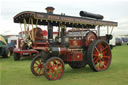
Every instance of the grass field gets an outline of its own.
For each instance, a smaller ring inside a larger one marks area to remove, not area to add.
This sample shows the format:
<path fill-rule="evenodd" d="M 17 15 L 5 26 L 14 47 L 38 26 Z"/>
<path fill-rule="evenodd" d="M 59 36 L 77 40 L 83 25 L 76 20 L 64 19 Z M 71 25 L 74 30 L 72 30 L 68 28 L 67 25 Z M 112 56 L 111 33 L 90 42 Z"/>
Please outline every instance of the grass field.
<path fill-rule="evenodd" d="M 20 61 L 14 61 L 12 55 L 11 58 L 5 59 L 0 58 L 0 85 L 128 85 L 128 46 L 126 45 L 122 45 L 124 46 L 119 46 L 115 47 L 112 51 L 113 55 L 112 58 L 112 62 L 110 67 L 108 70 L 101 72 L 92 72 L 92 70 L 87 66 L 84 68 L 79 69 L 75 70 L 71 68 L 67 65 L 64 67 L 66 67 L 65 70 L 64 75 L 62 78 L 62 79 L 54 81 L 49 81 L 43 76 L 38 77 L 33 75 L 30 70 L 31 59 L 23 59 Z"/>

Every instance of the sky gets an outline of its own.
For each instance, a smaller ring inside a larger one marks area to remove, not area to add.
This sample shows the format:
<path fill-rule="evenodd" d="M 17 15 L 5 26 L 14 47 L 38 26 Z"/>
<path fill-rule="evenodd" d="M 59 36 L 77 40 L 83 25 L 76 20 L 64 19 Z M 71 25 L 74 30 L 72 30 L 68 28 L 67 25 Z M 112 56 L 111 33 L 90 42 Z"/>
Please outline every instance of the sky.
<path fill-rule="evenodd" d="M 114 28 L 113 33 L 115 35 L 123 35 L 128 34 L 128 1 L 126 0 L 1 0 L 0 3 L 0 34 L 6 34 L 4 35 L 11 34 L 17 34 L 21 31 L 20 29 L 20 25 L 13 22 L 13 17 L 17 14 L 23 11 L 33 11 L 42 12 L 46 12 L 45 8 L 48 6 L 53 6 L 55 9 L 54 13 L 57 14 L 65 13 L 67 15 L 74 16 L 78 16 L 79 18 L 79 12 L 82 10 L 89 12 L 90 12 L 103 15 L 104 16 L 104 20 L 111 21 L 119 22 L 118 23 L 118 27 Z M 104 30 L 100 31 L 103 33 L 104 33 Z"/>

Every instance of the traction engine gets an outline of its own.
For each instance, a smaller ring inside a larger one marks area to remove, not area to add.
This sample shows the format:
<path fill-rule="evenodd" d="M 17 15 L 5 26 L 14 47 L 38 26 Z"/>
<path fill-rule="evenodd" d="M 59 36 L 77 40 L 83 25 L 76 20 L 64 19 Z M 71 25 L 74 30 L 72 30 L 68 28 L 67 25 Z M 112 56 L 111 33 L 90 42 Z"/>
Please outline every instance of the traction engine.
<path fill-rule="evenodd" d="M 92 70 L 97 72 L 106 70 L 110 66 L 111 60 L 111 49 L 109 45 L 109 41 L 112 37 L 112 35 L 108 34 L 105 36 L 100 36 L 100 27 L 105 26 L 109 27 L 113 27 L 117 26 L 117 22 L 108 21 L 104 21 L 102 15 L 90 13 L 83 11 L 79 12 L 81 17 L 77 17 L 64 15 L 53 14 L 54 7 L 46 7 L 47 13 L 46 13 L 27 11 L 17 14 L 14 18 L 14 22 L 17 23 L 25 23 L 24 27 L 27 27 L 26 24 L 31 24 L 32 28 L 31 32 L 27 31 L 26 32 L 27 28 L 25 28 L 25 30 L 27 38 L 23 41 L 23 45 L 25 49 L 33 49 L 40 53 L 34 57 L 31 64 L 31 71 L 35 76 L 45 75 L 46 78 L 50 80 L 55 80 L 60 79 L 63 75 L 65 66 L 63 65 L 68 63 L 71 68 L 76 69 L 84 67 L 88 64 Z M 47 26 L 48 34 L 48 39 L 44 39 L 40 29 L 38 25 L 45 25 Z M 57 36 L 53 39 L 53 31 L 55 25 L 57 29 L 58 27 L 58 32 Z M 36 27 L 35 29 L 33 26 L 34 24 Z M 68 28 L 72 28 L 73 29 L 68 29 Z"/>

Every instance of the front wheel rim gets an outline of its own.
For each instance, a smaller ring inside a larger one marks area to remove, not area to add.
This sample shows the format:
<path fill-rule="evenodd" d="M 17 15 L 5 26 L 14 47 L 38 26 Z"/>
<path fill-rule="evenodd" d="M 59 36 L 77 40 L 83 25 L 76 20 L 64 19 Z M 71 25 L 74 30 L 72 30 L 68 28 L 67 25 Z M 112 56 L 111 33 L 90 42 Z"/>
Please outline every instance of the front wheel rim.
<path fill-rule="evenodd" d="M 45 64 L 41 61 L 41 57 L 40 59 L 39 57 L 35 59 L 33 66 L 34 73 L 38 75 L 39 76 L 44 74 L 43 68 L 44 70 L 44 65 L 42 64 Z"/>
<path fill-rule="evenodd" d="M 63 74 L 64 70 L 64 65 L 62 61 L 58 59 L 55 58 L 55 59 L 50 60 L 47 65 L 46 68 L 46 74 L 49 80 L 55 80 L 60 79 Z"/>

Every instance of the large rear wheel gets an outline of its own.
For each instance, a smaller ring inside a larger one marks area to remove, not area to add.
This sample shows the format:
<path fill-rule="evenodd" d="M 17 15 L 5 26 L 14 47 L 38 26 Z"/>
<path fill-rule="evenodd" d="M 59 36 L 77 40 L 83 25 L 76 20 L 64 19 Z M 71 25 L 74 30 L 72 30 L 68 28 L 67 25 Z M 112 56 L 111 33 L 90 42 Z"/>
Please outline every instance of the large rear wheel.
<path fill-rule="evenodd" d="M 48 59 L 45 64 L 44 68 L 44 72 L 45 76 L 48 80 L 55 80 L 59 79 L 63 76 L 64 70 L 64 63 L 62 59 L 57 57 L 53 57 L 49 59 Z"/>
<path fill-rule="evenodd" d="M 87 55 L 88 55 L 88 63 L 91 69 L 94 71 L 98 72 L 99 71 L 103 71 L 107 69 L 108 69 L 109 65 L 110 67 L 111 59 L 111 50 L 107 42 L 103 40 L 95 40 L 94 43 L 93 41 L 89 47 Z"/>
<path fill-rule="evenodd" d="M 31 72 L 36 76 L 40 76 L 44 74 L 44 64 L 41 60 L 41 56 L 37 56 L 33 58 L 31 65 Z"/>

